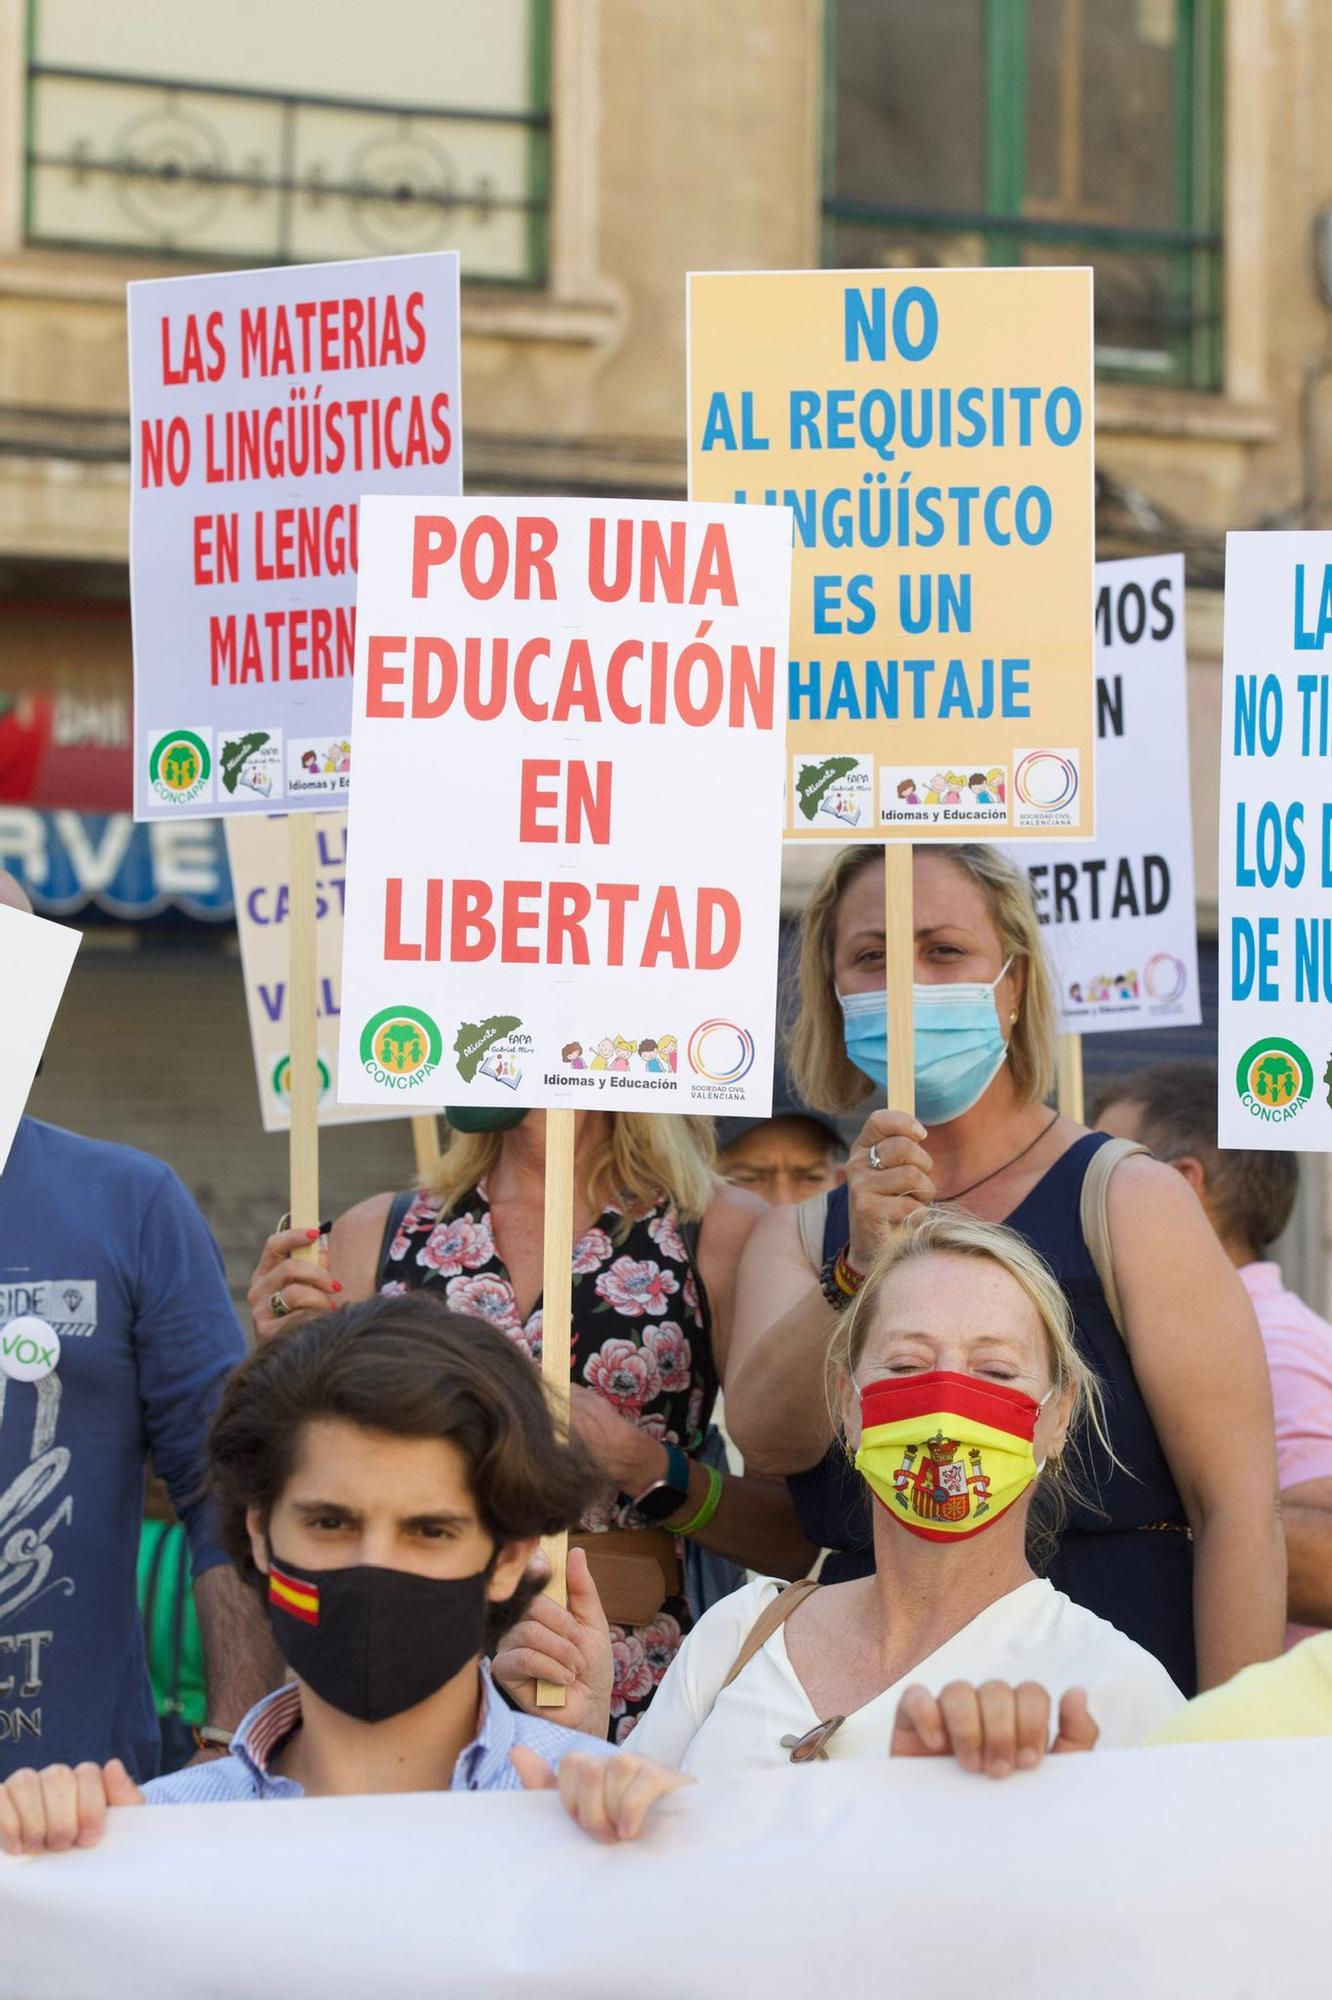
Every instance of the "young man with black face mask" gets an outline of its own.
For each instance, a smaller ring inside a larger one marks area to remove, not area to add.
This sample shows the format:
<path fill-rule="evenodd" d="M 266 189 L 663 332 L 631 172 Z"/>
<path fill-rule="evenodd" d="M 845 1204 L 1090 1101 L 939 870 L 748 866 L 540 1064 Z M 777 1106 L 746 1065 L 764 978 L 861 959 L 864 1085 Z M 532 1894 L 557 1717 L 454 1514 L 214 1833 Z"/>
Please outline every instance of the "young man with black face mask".
<path fill-rule="evenodd" d="M 253 1707 L 234 1735 L 229 1756 L 137 1788 L 119 1762 L 18 1772 L 0 1790 L 0 1848 L 12 1853 L 92 1845 L 101 1835 L 107 1805 L 232 1802 L 404 1791 L 521 1789 L 511 1752 L 523 1745 L 554 1761 L 571 1748 L 606 1755 L 605 1743 L 511 1709 L 493 1687 L 484 1656 L 532 1595 L 523 1575 L 541 1537 L 574 1524 L 597 1488 L 597 1476 L 578 1444 L 558 1440 L 537 1373 L 507 1337 L 418 1296 L 378 1298 L 302 1324 L 253 1353 L 229 1380 L 209 1442 L 209 1468 L 225 1543 L 239 1571 L 260 1596 L 293 1679 Z M 581 1558 L 570 1561 L 570 1591 L 593 1598 Z M 582 1661 L 563 1675 L 578 1680 Z"/>

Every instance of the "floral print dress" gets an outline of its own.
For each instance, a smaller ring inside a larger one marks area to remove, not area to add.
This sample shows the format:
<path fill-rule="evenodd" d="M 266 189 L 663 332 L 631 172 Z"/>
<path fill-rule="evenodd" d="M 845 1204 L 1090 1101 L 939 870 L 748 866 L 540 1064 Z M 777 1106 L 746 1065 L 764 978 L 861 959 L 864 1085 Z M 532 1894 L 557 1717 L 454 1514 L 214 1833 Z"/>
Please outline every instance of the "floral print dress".
<path fill-rule="evenodd" d="M 627 1210 L 612 1202 L 573 1248 L 572 1380 L 598 1393 L 622 1416 L 658 1439 L 696 1453 L 706 1433 L 718 1389 L 707 1299 L 675 1207 L 665 1198 L 646 1210 Z M 411 1202 L 385 1252 L 379 1289 L 387 1295 L 425 1287 L 440 1288 L 450 1309 L 486 1318 L 540 1362 L 542 1347 L 542 1302 L 524 1320 L 494 1239 L 484 1182 L 466 1193 L 442 1216 L 436 1199 L 424 1191 Z M 613 1740 L 624 1741 L 649 1702 L 692 1622 L 684 1597 L 671 1597 L 647 1626 L 610 1628 L 615 1669 L 611 1729 Z M 581 1524 L 585 1532 L 641 1525 L 631 1511 L 605 1505 L 594 1508 Z"/>

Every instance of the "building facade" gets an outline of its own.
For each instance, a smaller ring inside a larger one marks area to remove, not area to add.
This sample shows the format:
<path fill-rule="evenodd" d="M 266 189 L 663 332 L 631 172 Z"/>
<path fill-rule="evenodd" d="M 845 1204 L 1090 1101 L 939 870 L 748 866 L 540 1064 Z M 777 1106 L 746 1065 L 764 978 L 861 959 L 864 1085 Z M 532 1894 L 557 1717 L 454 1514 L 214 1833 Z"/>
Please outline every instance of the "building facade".
<path fill-rule="evenodd" d="M 256 1228 L 283 1207 L 281 1146 L 242 1121 L 247 1059 L 224 887 L 211 918 L 190 905 L 214 830 L 196 829 L 194 851 L 147 851 L 117 823 L 128 760 L 128 425 L 124 283 L 182 271 L 443 247 L 462 251 L 464 458 L 468 490 L 675 494 L 684 488 L 684 275 L 689 269 L 1090 261 L 1098 279 L 1098 532 L 1103 555 L 1184 548 L 1189 564 L 1192 759 L 1201 929 L 1215 933 L 1221 557 L 1227 527 L 1324 525 L 1332 508 L 1332 130 L 1319 115 L 1318 83 L 1332 64 L 1332 10 L 1311 0 L 578 0 L 379 0 L 236 0 L 224 11 L 164 0 L 111 9 L 95 0 L 0 0 L 0 851 L 53 909 L 91 897 L 90 937 L 35 1105 L 88 1130 L 123 1131 L 128 1089 L 138 1129 L 227 1211 L 238 1177 L 250 1177 L 227 1247 L 239 1272 Z M 401 1133 L 339 1135 L 330 1148 L 330 1205 L 409 1172 Z M 194 1010 L 189 1034 L 117 1029 L 115 1089 L 96 1027 L 113 1004 L 128 1022 L 151 1020 L 166 953 Z M 1292 1275 L 1323 1290 L 1322 1173 L 1314 1175 L 1291 1251 Z M 142 902 L 117 901 L 117 867 L 149 870 Z"/>

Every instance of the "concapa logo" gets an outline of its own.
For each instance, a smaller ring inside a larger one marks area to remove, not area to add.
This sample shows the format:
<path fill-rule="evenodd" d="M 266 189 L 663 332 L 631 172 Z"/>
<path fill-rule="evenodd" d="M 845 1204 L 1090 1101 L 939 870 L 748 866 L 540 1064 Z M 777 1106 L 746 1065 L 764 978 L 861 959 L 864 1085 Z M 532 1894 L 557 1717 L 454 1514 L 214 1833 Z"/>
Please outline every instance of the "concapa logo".
<path fill-rule="evenodd" d="M 377 1084 L 401 1091 L 420 1087 L 433 1073 L 442 1058 L 442 1037 L 438 1025 L 424 1010 L 413 1006 L 401 1006 L 380 1010 L 364 1025 L 358 1045 L 362 1066 Z"/>
<path fill-rule="evenodd" d="M 271 1078 L 272 1086 L 277 1097 L 286 1105 L 290 1097 L 291 1067 L 289 1054 L 283 1054 L 275 1065 Z M 325 1101 L 331 1087 L 331 1071 L 328 1063 L 323 1056 L 317 1056 L 318 1093 L 317 1100 L 320 1104 Z"/>
<path fill-rule="evenodd" d="M 210 749 L 204 739 L 193 731 L 181 729 L 165 732 L 155 742 L 149 756 L 149 780 L 156 795 L 164 801 L 182 804 L 191 802 L 203 792 L 211 778 L 212 758 Z"/>
<path fill-rule="evenodd" d="M 1288 1039 L 1272 1036 L 1253 1042 L 1240 1057 L 1236 1072 L 1236 1088 L 1242 1104 L 1255 1117 L 1264 1122 L 1279 1123 L 1297 1115 L 1312 1096 L 1313 1074 L 1309 1059 L 1301 1047 Z"/>

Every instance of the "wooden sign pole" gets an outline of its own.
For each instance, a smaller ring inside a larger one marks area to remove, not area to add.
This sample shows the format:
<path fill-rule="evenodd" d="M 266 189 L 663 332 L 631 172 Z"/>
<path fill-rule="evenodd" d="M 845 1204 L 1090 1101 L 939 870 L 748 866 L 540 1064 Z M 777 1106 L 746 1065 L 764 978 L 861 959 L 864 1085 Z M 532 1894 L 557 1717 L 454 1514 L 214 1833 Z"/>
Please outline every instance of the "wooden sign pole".
<path fill-rule="evenodd" d="M 410 1121 L 417 1177 L 423 1185 L 428 1184 L 433 1175 L 441 1154 L 437 1116 L 430 1114 L 421 1114 L 412 1117 Z"/>
<path fill-rule="evenodd" d="M 567 1434 L 570 1408 L 571 1322 L 575 1132 L 575 1111 L 549 1108 L 546 1113 L 543 1268 L 542 1374 L 559 1432 Z M 552 1569 L 547 1591 L 561 1606 L 567 1602 L 566 1579 L 567 1535 L 548 1538 L 543 1545 Z M 537 1682 L 537 1706 L 550 1708 L 564 1706 L 567 1692 L 559 1683 Z"/>
<path fill-rule="evenodd" d="M 1080 1124 L 1085 1122 L 1083 1059 L 1082 1036 L 1077 1033 L 1061 1033 L 1057 1040 L 1057 1106 L 1062 1115 Z"/>
<path fill-rule="evenodd" d="M 301 813 L 288 814 L 288 977 L 287 1010 L 290 1033 L 289 1070 L 289 1115 L 290 1216 L 292 1227 L 315 1228 L 319 1222 L 319 1176 L 316 897 L 317 858 L 315 814 Z M 317 1257 L 317 1243 L 293 1253 L 299 1257 Z"/>
<path fill-rule="evenodd" d="M 914 947 L 912 845 L 908 842 L 885 843 L 885 977 L 888 1023 L 888 1106 L 894 1110 L 915 1114 L 913 989 L 914 983 Z"/>

